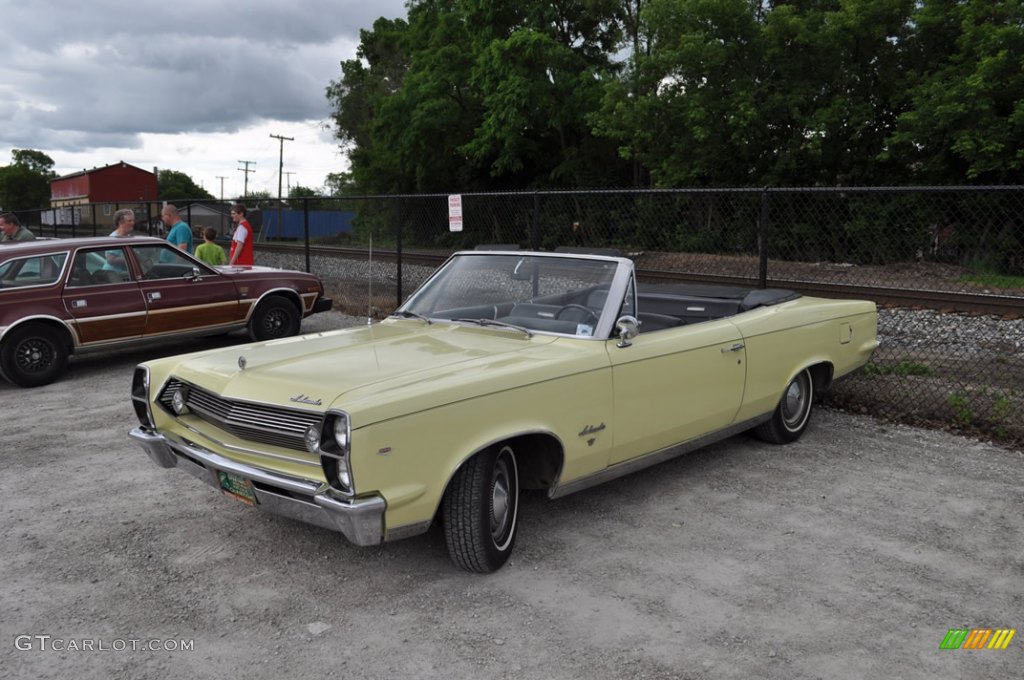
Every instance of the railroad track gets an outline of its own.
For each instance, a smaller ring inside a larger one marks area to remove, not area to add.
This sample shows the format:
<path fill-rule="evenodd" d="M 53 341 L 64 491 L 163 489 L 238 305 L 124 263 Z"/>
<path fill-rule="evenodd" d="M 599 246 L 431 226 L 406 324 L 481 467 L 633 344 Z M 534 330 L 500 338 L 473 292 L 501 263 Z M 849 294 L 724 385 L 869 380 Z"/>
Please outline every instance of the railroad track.
<path fill-rule="evenodd" d="M 979 314 L 990 314 L 1016 318 L 1024 317 L 1024 297 L 947 291 L 898 289 L 887 286 L 863 286 L 791 279 L 770 279 L 769 286 L 791 289 L 804 294 L 849 299 L 870 299 L 881 305 L 939 310 L 945 312 L 957 312 Z M 685 282 L 729 285 L 758 286 L 758 279 L 750 277 L 643 269 L 638 269 L 638 275 L 646 281 Z M 413 249 L 402 251 L 402 264 L 429 266 L 438 266 L 447 258 L 447 254 Z M 364 248 L 327 247 L 318 246 L 309 248 L 312 255 L 364 260 L 368 258 L 368 251 Z M 260 243 L 259 248 L 266 251 L 287 253 L 304 252 L 303 245 Z M 397 251 L 390 249 L 374 249 L 372 256 L 374 260 L 394 263 L 398 261 Z"/>

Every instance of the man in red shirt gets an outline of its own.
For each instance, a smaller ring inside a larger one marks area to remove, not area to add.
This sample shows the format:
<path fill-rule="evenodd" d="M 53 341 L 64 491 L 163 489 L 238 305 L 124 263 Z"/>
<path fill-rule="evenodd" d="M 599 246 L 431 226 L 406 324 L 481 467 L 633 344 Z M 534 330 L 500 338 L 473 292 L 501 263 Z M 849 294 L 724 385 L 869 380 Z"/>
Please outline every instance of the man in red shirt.
<path fill-rule="evenodd" d="M 241 204 L 234 204 L 230 210 L 231 219 L 236 225 L 231 244 L 229 259 L 229 265 L 245 265 L 252 266 L 254 262 L 254 249 L 253 245 L 254 237 L 253 229 L 246 219 L 246 207 Z"/>

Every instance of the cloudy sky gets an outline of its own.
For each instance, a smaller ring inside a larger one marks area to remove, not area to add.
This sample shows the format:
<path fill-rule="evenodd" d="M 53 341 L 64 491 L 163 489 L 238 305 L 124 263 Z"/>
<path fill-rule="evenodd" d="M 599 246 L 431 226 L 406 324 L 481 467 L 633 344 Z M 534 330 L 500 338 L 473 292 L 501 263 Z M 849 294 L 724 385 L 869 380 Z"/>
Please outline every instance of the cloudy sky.
<path fill-rule="evenodd" d="M 222 175 L 225 198 L 242 194 L 244 177 L 239 160 L 254 161 L 248 189 L 277 193 L 280 142 L 270 134 L 295 138 L 284 145 L 284 183 L 319 188 L 327 174 L 348 168 L 326 123 L 330 114 L 324 88 L 340 74 L 339 62 L 354 57 L 361 29 L 370 29 L 376 17 L 406 17 L 403 0 L 0 0 L 3 54 L 0 58 L 0 166 L 11 163 L 11 149 L 38 149 L 54 159 L 56 173 L 63 174 L 124 161 L 151 171 L 155 166 L 185 172 L 214 195 L 220 196 Z"/>

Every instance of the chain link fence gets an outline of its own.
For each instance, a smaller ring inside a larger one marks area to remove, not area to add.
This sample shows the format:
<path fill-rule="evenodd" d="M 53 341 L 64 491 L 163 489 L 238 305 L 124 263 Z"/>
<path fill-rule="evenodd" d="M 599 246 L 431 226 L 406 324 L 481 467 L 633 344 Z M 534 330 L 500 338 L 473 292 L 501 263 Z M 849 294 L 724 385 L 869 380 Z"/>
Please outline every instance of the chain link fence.
<path fill-rule="evenodd" d="M 937 422 L 984 431 L 1008 442 L 1024 442 L 1024 187 L 968 187 L 864 188 L 858 187 L 483 193 L 461 195 L 461 231 L 451 231 L 449 195 L 413 195 L 262 201 L 250 207 L 250 220 L 258 233 L 257 263 L 311 270 L 322 278 L 342 310 L 379 317 L 395 309 L 450 252 L 488 245 L 549 250 L 564 247 L 617 250 L 635 261 L 641 282 L 685 281 L 793 288 L 808 295 L 873 299 L 880 303 L 879 349 L 866 369 L 836 386 L 829 399 L 836 404 L 894 419 Z M 107 205 L 81 206 L 71 221 L 39 212 L 22 218 L 39 235 L 108 234 Z M 226 203 L 176 200 L 183 218 L 195 228 L 213 220 L 224 244 L 231 235 Z M 160 235 L 159 204 L 123 205 L 136 208 L 137 231 Z"/>

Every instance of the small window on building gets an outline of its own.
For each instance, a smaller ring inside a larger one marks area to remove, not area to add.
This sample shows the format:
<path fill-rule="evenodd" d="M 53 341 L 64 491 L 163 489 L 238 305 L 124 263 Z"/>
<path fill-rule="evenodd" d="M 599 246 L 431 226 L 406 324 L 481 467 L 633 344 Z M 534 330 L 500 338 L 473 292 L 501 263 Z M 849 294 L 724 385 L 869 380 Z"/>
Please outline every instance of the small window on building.
<path fill-rule="evenodd" d="M 103 208 L 103 215 L 108 217 L 112 215 L 113 209 L 112 205 L 108 204 L 105 204 Z"/>

